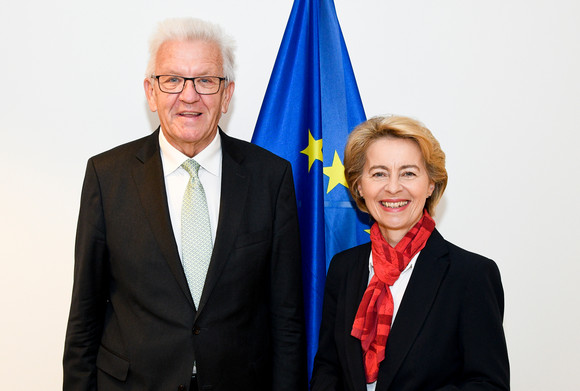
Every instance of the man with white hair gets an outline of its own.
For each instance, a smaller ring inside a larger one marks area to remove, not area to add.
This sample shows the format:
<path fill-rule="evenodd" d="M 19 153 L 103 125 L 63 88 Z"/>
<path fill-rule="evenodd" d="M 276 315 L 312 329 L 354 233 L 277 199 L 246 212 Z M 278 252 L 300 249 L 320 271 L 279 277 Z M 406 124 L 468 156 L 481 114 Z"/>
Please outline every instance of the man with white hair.
<path fill-rule="evenodd" d="M 218 26 L 196 19 L 172 19 L 162 22 L 151 40 L 150 58 L 144 85 L 150 109 L 158 113 L 160 128 L 152 134 L 93 157 L 88 162 L 81 199 L 75 251 L 74 284 L 64 352 L 64 390 L 138 390 L 291 391 L 306 390 L 305 341 L 298 224 L 291 164 L 256 146 L 227 136 L 218 126 L 221 115 L 227 111 L 235 88 L 233 42 Z"/>

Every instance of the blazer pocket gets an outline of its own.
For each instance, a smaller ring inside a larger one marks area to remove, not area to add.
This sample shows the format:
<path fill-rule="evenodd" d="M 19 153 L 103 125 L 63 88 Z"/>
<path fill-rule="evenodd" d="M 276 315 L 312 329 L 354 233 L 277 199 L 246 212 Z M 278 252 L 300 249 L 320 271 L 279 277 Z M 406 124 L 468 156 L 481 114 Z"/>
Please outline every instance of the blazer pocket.
<path fill-rule="evenodd" d="M 110 351 L 101 345 L 98 352 L 96 363 L 97 368 L 117 379 L 124 382 L 127 378 L 130 364 L 127 360 L 120 357 Z"/>
<path fill-rule="evenodd" d="M 240 248 L 250 246 L 264 241 L 268 241 L 270 237 L 270 230 L 266 229 L 261 231 L 248 233 L 240 235 L 236 240 L 235 244 L 235 248 L 239 249 Z"/>

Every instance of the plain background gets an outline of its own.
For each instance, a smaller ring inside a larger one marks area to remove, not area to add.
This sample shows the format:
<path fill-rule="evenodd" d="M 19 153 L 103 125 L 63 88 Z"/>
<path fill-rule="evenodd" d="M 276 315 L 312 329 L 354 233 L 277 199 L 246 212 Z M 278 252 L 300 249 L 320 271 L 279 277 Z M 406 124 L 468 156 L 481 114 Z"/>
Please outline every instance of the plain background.
<path fill-rule="evenodd" d="M 351 58 L 367 117 L 391 113 L 409 115 L 422 121 L 435 133 L 448 157 L 449 185 L 436 216 L 438 227 L 447 240 L 496 260 L 501 270 L 506 297 L 505 325 L 512 370 L 513 390 L 577 390 L 580 360 L 579 215 L 580 140 L 578 118 L 580 111 L 580 3 L 576 0 L 408 0 L 335 0 L 337 12 Z M 230 112 L 222 123 L 230 135 L 250 139 L 293 2 L 289 0 L 141 1 L 25 1 L 4 3 L 0 17 L 0 114 L 1 124 L 0 261 L 0 390 L 61 389 L 61 359 L 72 284 L 74 236 L 85 163 L 89 156 L 150 133 L 159 123 L 148 111 L 142 85 L 150 34 L 158 20 L 175 16 L 195 16 L 219 22 L 238 42 L 237 84 Z"/>

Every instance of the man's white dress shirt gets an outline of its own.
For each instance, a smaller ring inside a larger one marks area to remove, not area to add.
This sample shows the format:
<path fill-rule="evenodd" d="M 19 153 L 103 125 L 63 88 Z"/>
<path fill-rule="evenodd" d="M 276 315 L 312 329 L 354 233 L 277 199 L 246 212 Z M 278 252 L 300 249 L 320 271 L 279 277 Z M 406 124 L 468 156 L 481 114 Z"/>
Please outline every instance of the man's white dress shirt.
<path fill-rule="evenodd" d="M 170 144 L 161 130 L 159 136 L 162 162 L 171 222 L 176 242 L 181 256 L 181 211 L 184 193 L 190 178 L 189 173 L 180 165 L 189 158 Z M 218 131 L 210 144 L 193 158 L 201 165 L 198 175 L 206 195 L 212 235 L 212 243 L 215 243 L 220 204 L 222 167 L 222 156 L 221 139 Z"/>

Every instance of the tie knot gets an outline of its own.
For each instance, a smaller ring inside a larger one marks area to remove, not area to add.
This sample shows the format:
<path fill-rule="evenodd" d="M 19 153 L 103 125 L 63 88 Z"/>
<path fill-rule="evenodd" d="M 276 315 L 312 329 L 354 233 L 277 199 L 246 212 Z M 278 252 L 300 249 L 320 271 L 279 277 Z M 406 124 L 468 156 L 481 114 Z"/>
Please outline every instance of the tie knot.
<path fill-rule="evenodd" d="M 200 166 L 200 164 L 193 159 L 187 159 L 181 166 L 189 173 L 191 177 L 197 177 Z"/>

